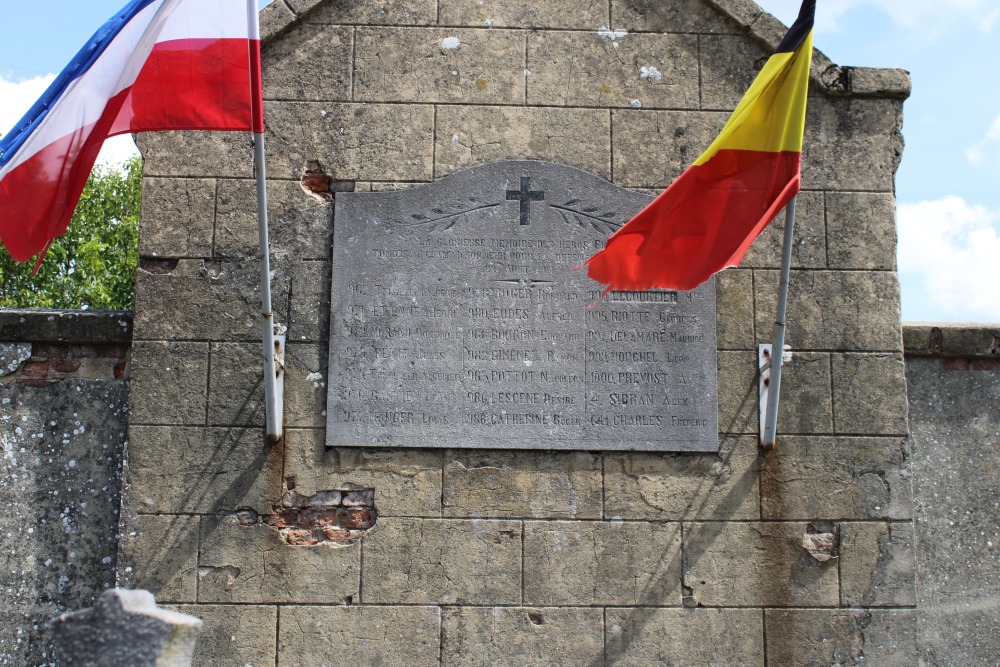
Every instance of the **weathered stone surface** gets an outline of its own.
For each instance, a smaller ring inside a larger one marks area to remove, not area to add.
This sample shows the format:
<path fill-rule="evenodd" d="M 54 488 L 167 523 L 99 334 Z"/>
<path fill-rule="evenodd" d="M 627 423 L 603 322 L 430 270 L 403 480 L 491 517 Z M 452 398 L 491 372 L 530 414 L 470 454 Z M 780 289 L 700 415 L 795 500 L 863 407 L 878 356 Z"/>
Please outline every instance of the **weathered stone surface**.
<path fill-rule="evenodd" d="M 596 26 L 609 26 L 609 12 L 605 3 L 595 3 L 588 0 L 572 0 L 555 3 L 537 3 L 530 0 L 440 0 L 439 5 L 439 23 L 445 25 L 490 27 L 587 29 L 592 30 Z"/>
<path fill-rule="evenodd" d="M 895 199 L 890 193 L 831 193 L 826 194 L 827 214 L 829 267 L 837 269 L 875 269 L 894 270 L 896 266 L 896 244 Z"/>
<path fill-rule="evenodd" d="M 620 107 L 646 108 L 695 109 L 699 107 L 699 70 L 697 37 L 693 35 L 625 35 L 612 39 L 612 32 L 599 32 L 588 35 L 564 32 L 537 32 L 528 37 L 528 78 L 527 99 L 529 104 L 551 106 Z"/>
<path fill-rule="evenodd" d="M 253 151 L 244 133 L 230 132 L 172 131 L 168 132 L 144 132 L 136 135 L 136 143 L 143 157 L 143 179 L 159 176 L 174 177 L 216 178 L 220 177 L 243 178 L 252 178 Z"/>
<path fill-rule="evenodd" d="M 902 354 L 834 354 L 831 360 L 834 398 L 834 421 L 836 433 L 857 434 L 904 435 L 908 433 L 905 370 Z"/>
<path fill-rule="evenodd" d="M 268 445 L 261 430 L 256 428 L 209 428 L 132 426 L 130 430 L 130 452 L 128 474 L 130 503 L 137 511 L 160 514 L 200 513 L 208 514 L 248 507 L 266 513 L 281 490 L 282 454 L 280 447 Z"/>
<path fill-rule="evenodd" d="M 383 667 L 427 667 L 439 665 L 441 611 L 435 607 L 348 607 L 282 607 L 280 624 L 278 667 L 321 667 L 327 665 L 379 665 Z"/>
<path fill-rule="evenodd" d="M 795 268 L 827 268 L 827 233 L 825 195 L 821 192 L 804 191 L 797 194 L 791 266 Z M 786 218 L 784 209 L 779 214 L 762 232 L 752 245 L 741 265 L 745 267 L 760 268 L 781 268 L 784 227 Z M 776 291 L 779 283 L 775 282 L 771 288 Z"/>
<path fill-rule="evenodd" d="M 252 604 L 283 603 L 323 604 L 340 604 L 358 599 L 360 579 L 360 545 L 336 548 L 329 542 L 312 547 L 288 545 L 282 542 L 277 531 L 261 523 L 246 525 L 236 516 L 203 518 L 198 569 L 198 602 Z"/>
<path fill-rule="evenodd" d="M 280 2 L 272 2 L 263 8 L 260 12 L 260 24 L 261 38 L 264 43 L 275 38 L 278 34 L 282 32 L 295 21 L 295 16 L 287 4 Z"/>
<path fill-rule="evenodd" d="M 881 667 L 911 667 L 917 664 L 915 614 L 911 611 L 872 610 L 786 610 L 770 609 L 765 611 L 768 663 L 785 667 L 802 667 L 820 665 L 877 665 Z"/>
<path fill-rule="evenodd" d="M 438 108 L 436 120 L 435 175 L 440 177 L 474 165 L 495 162 L 508 159 L 549 160 L 576 167 L 605 178 L 610 178 L 610 148 L 611 140 L 609 112 L 600 110 L 508 107 L 478 107 L 448 106 Z"/>
<path fill-rule="evenodd" d="M 907 520 L 912 517 L 911 463 L 907 442 L 903 438 L 783 437 L 779 435 L 779 446 L 765 457 L 761 475 L 762 509 L 764 519 L 836 520 L 841 519 L 884 519 Z"/>
<path fill-rule="evenodd" d="M 726 113 L 682 111 L 648 111 L 631 109 L 612 111 L 614 173 L 616 182 L 626 187 L 665 189 L 707 148 L 722 129 L 728 117 Z M 649 146 L 656 146 L 656 150 L 649 150 Z"/>
<path fill-rule="evenodd" d="M 175 611 L 199 617 L 203 622 L 194 654 L 192 664 L 201 667 L 228 667 L 232 665 L 273 665 L 276 648 L 277 608 L 247 605 L 232 606 L 228 605 L 174 605 L 169 608 Z"/>
<path fill-rule="evenodd" d="M 485 520 L 429 520 L 386 518 L 379 521 L 377 529 L 368 534 L 364 542 L 363 602 L 369 604 L 495 604 L 508 605 L 521 603 L 521 575 L 522 529 L 520 522 Z"/>
<path fill-rule="evenodd" d="M 411 449 L 386 450 L 354 448 L 326 448 L 323 429 L 288 429 L 286 433 L 286 456 L 284 474 L 288 485 L 294 484 L 296 492 L 307 496 L 322 490 L 349 488 L 371 488 L 375 490 L 375 500 L 380 517 L 435 517 L 441 515 L 442 461 L 443 452 Z"/>
<path fill-rule="evenodd" d="M 845 606 L 870 608 L 876 607 L 916 606 L 913 523 L 865 523 L 845 522 L 840 525 L 841 586 L 841 604 Z"/>
<path fill-rule="evenodd" d="M 636 453 L 609 456 L 605 463 L 605 517 L 614 520 L 686 520 L 696 519 L 747 520 L 760 518 L 760 499 L 758 489 L 759 466 L 756 437 L 727 437 L 722 440 L 722 448 L 718 455 L 667 455 Z"/>
<path fill-rule="evenodd" d="M 139 240 L 139 256 L 172 258 L 187 257 L 208 257 L 212 256 L 215 208 L 216 181 L 212 179 L 168 178 L 148 178 L 143 179 L 141 205 L 141 220 Z"/>
<path fill-rule="evenodd" d="M 132 347 L 132 381 L 130 403 L 130 420 L 132 424 L 179 424 L 205 425 L 205 403 L 208 390 L 208 345 L 204 343 L 158 342 L 137 341 Z"/>
<path fill-rule="evenodd" d="M 555 609 L 506 607 L 478 608 L 451 607 L 443 611 L 442 650 L 441 666 L 490 667 L 501 664 L 571 666 L 588 665 L 600 660 L 604 650 L 602 610 L 598 609 L 560 608 Z"/>
<path fill-rule="evenodd" d="M 523 104 L 525 96 L 525 72 L 524 37 L 518 32 L 481 29 L 424 29 L 371 28 L 358 30 L 356 39 L 355 100 L 369 102 L 404 102 L 482 104 Z"/>
<path fill-rule="evenodd" d="M 755 350 L 756 340 L 754 329 L 755 322 L 753 308 L 753 273 L 747 270 L 733 269 L 721 272 L 716 275 L 717 295 L 717 345 L 720 350 Z"/>
<path fill-rule="evenodd" d="M 78 311 L 35 309 L 28 310 L 12 309 L 0 309 L 0 341 L 11 341 L 19 343 L 69 342 L 75 344 L 89 343 L 106 345 L 131 342 L 133 315 L 130 311 Z"/>
<path fill-rule="evenodd" d="M 678 0 L 674 2 L 664 3 L 654 0 L 611 0 L 612 24 L 615 28 L 637 31 L 693 33 L 718 33 L 741 34 L 745 31 L 735 22 L 724 17 L 702 0 Z"/>
<path fill-rule="evenodd" d="M 962 324 L 909 324 L 903 328 L 905 353 L 908 358 L 927 356 L 994 359 L 1000 352 L 1000 326 L 989 326 Z M 911 365 L 921 370 L 921 378 L 929 372 L 933 373 L 934 364 L 920 363 Z"/>
<path fill-rule="evenodd" d="M 199 540 L 199 517 L 182 516 L 150 515 L 133 515 L 126 518 L 126 526 L 120 538 L 117 586 L 125 588 L 140 588 L 150 590 L 163 602 L 195 602 L 197 594 L 197 576 Z"/>
<path fill-rule="evenodd" d="M 831 391 L 830 355 L 823 353 L 795 352 L 790 362 L 783 363 L 782 370 L 777 432 L 781 434 L 794 434 L 831 433 L 833 429 L 833 409 Z"/>
<path fill-rule="evenodd" d="M 813 94 L 808 103 L 802 162 L 803 182 L 816 189 L 892 192 L 894 175 L 902 153 L 902 137 L 900 128 L 902 123 L 901 102 L 879 99 L 820 97 Z"/>
<path fill-rule="evenodd" d="M 346 0 L 325 1 L 321 0 L 290 0 L 290 5 L 301 16 L 316 6 L 316 11 L 308 14 L 308 22 L 318 24 L 402 25 L 426 25 L 435 23 L 436 7 L 434 0 L 403 0 L 391 2 L 353 2 Z"/>
<path fill-rule="evenodd" d="M 132 591 L 115 589 L 107 591 L 101 596 L 93 608 L 62 615 L 53 622 L 58 664 L 68 667 L 87 667 L 91 665 L 101 665 L 105 667 L 190 667 L 198 634 L 203 623 L 197 618 L 178 612 L 157 608 L 153 595 L 145 590 Z"/>
<path fill-rule="evenodd" d="M 657 609 L 640 608 L 636 609 L 607 609 L 606 630 L 607 646 L 605 663 L 623 667 L 646 667 L 652 665 L 743 667 L 764 664 L 764 653 L 761 611 L 745 609 Z"/>
<path fill-rule="evenodd" d="M 859 96 L 874 96 L 904 99 L 910 95 L 912 87 L 912 81 L 909 73 L 905 70 L 893 68 L 881 68 L 852 67 L 846 68 L 848 76 L 849 86 L 852 93 Z"/>
<path fill-rule="evenodd" d="M 532 522 L 525 522 L 524 567 L 524 595 L 526 604 L 551 605 L 613 605 L 674 606 L 680 604 L 681 542 L 680 524 L 617 522 Z"/>
<path fill-rule="evenodd" d="M 786 342 L 794 349 L 880 351 L 901 352 L 901 336 L 899 322 L 900 297 L 898 279 L 893 272 L 845 272 L 792 270 L 790 277 L 787 317 L 788 325 Z M 758 332 L 771 331 L 776 311 L 779 276 L 777 271 L 759 271 L 755 272 L 755 299 Z"/>
<path fill-rule="evenodd" d="M 701 69 L 701 108 L 729 112 L 735 109 L 753 82 L 759 72 L 759 66 L 772 54 L 755 41 L 747 40 L 744 34 L 736 35 L 702 35 L 699 40 Z"/>
<path fill-rule="evenodd" d="M 724 351 L 720 350 L 718 354 L 719 418 L 719 430 L 721 434 L 757 434 L 759 430 L 758 414 L 759 410 L 757 370 L 757 353 L 753 351 Z"/>
<path fill-rule="evenodd" d="M 445 516 L 482 518 L 601 518 L 602 494 L 602 465 L 599 456 L 584 452 L 477 452 L 450 450 L 445 453 L 443 485 L 443 506 Z"/>
<path fill-rule="evenodd" d="M 997 452 L 1000 446 L 1000 413 L 994 407 L 1000 404 L 1000 374 L 995 371 L 943 370 L 941 359 L 907 358 L 914 471 L 919 620 L 922 657 L 932 666 L 991 664 L 1000 653 L 1000 617 L 996 612 L 996 601 L 1000 596 L 1000 526 Z M 996 327 L 987 328 L 979 337 L 967 329 L 963 332 L 942 327 L 944 349 L 951 349 L 964 339 L 969 349 L 980 350 Z"/>
<path fill-rule="evenodd" d="M 268 127 L 279 128 L 268 139 L 268 169 L 271 177 L 298 179 L 307 160 L 320 160 L 328 172 L 343 180 L 432 181 L 434 107 L 430 105 L 361 104 L 301 102 L 272 102 L 266 109 Z"/>
<path fill-rule="evenodd" d="M 718 606 L 759 606 L 826 607 L 839 605 L 838 569 L 835 560 L 820 563 L 802 547 L 802 537 L 808 531 L 805 523 L 685 523 L 683 579 L 686 597 L 694 604 L 707 607 Z"/>
<path fill-rule="evenodd" d="M 262 55 L 264 93 L 267 100 L 332 101 L 345 101 L 351 99 L 353 33 L 352 29 L 304 24 L 293 28 L 279 40 L 265 46 Z"/>

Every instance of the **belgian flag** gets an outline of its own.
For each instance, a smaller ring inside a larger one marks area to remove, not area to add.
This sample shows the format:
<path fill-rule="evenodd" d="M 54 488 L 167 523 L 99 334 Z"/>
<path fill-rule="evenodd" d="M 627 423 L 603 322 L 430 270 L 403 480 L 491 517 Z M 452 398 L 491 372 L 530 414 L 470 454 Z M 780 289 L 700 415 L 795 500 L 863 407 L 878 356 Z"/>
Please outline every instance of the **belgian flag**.
<path fill-rule="evenodd" d="M 804 0 L 799 16 L 751 86 L 714 142 L 670 187 L 608 239 L 606 247 L 586 262 L 589 277 L 613 290 L 692 289 L 724 268 L 736 266 L 764 227 L 797 194 L 801 186 L 800 166 L 812 53 L 815 0 Z"/>

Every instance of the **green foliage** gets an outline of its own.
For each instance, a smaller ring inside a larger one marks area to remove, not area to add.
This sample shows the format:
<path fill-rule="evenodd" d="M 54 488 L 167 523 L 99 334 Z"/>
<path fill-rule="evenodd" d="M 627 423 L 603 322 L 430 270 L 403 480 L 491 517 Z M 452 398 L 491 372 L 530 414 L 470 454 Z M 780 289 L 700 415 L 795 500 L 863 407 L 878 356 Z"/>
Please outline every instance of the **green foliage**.
<path fill-rule="evenodd" d="M 96 167 L 89 178 L 66 233 L 53 242 L 36 276 L 32 276 L 34 261 L 23 264 L 16 263 L 4 249 L 0 248 L 0 307 L 20 308 L 99 309 L 131 310 L 134 306 L 134 287 L 138 258 L 137 247 L 141 178 L 141 159 L 135 156 L 120 169 L 104 166 Z"/>

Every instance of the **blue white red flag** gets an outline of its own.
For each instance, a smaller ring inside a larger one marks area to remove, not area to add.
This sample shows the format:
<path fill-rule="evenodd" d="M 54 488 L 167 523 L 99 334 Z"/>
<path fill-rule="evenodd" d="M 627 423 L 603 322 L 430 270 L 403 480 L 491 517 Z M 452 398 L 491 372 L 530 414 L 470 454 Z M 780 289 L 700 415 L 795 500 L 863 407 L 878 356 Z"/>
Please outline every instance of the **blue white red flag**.
<path fill-rule="evenodd" d="M 219 130 L 263 132 L 259 31 L 256 0 L 133 0 L 97 32 L 10 133 L 0 139 L 0 239 L 15 260 L 23 262 L 45 251 L 53 239 L 64 233 L 105 138 L 126 133 L 171 130 Z"/>

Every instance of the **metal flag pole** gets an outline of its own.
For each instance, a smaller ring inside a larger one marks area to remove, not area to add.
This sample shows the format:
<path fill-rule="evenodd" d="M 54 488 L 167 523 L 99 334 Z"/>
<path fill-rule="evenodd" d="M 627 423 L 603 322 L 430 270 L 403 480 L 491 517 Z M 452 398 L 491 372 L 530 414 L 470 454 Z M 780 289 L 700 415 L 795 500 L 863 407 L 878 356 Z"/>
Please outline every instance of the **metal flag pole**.
<path fill-rule="evenodd" d="M 770 376 L 767 388 L 766 414 L 761 435 L 761 446 L 768 451 L 776 445 L 776 429 L 784 345 L 788 287 L 789 283 L 796 202 L 797 198 L 793 198 L 786 208 L 781 271 L 779 287 L 777 312 L 774 329 L 774 336 L 771 348 Z"/>
<path fill-rule="evenodd" d="M 269 228 L 266 183 L 265 137 L 262 125 L 253 132 L 254 162 L 256 181 L 260 263 L 263 338 L 264 382 L 267 438 L 270 443 L 279 442 L 283 433 L 283 399 L 278 380 L 283 371 L 279 362 L 283 356 L 283 340 L 275 336 L 271 291 L 271 273 L 269 251 Z M 250 29 L 251 48 L 256 50 L 251 59 L 251 74 L 252 86 L 251 95 L 255 118 L 263 111 L 256 107 L 262 103 L 259 48 L 260 34 L 257 0 L 247 0 L 248 22 Z"/>

